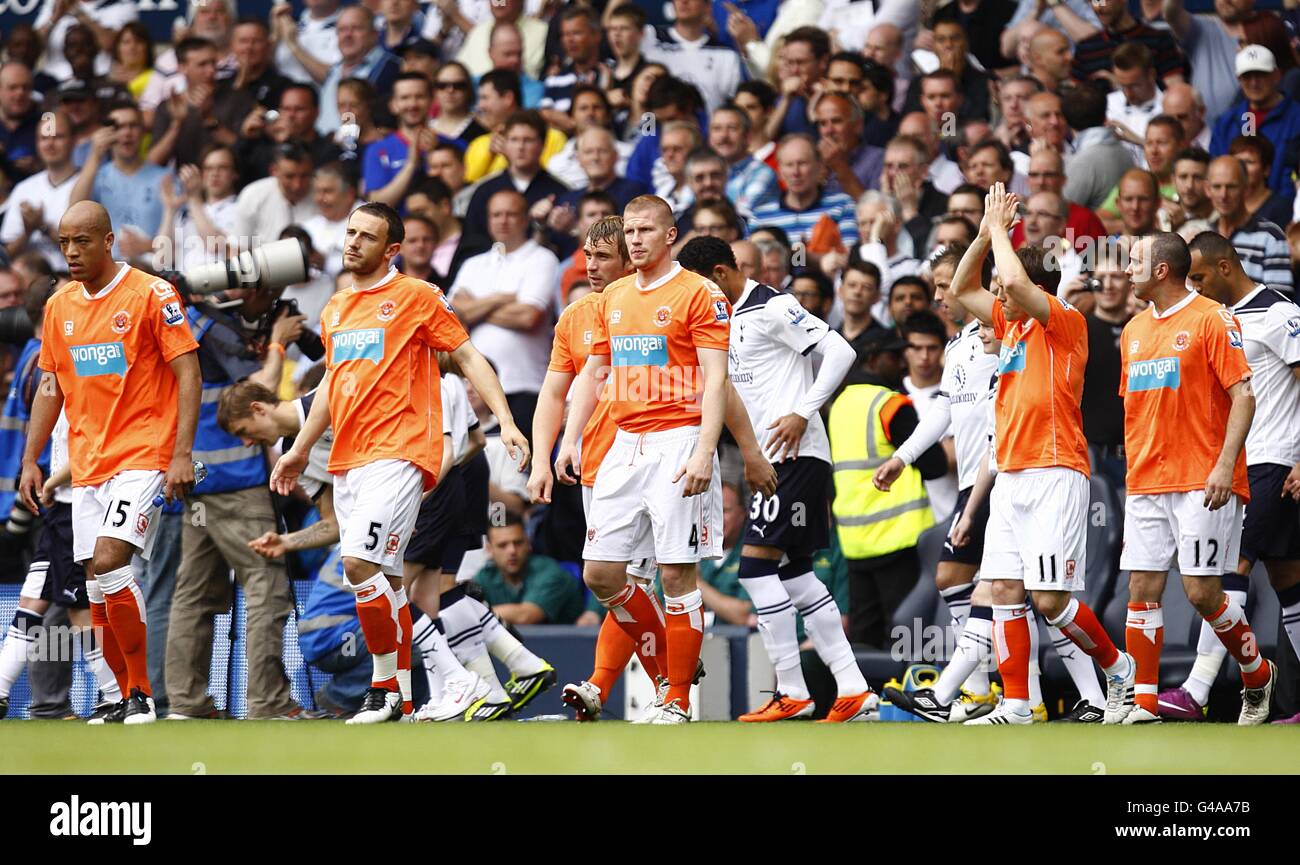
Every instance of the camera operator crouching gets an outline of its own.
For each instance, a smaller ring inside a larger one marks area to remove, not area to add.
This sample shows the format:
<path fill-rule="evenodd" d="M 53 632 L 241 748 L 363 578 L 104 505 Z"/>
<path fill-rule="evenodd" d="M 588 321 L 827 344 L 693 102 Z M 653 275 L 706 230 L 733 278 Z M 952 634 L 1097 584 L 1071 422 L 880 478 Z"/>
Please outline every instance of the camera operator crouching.
<path fill-rule="evenodd" d="M 242 296 L 242 304 L 227 312 L 197 298 L 185 311 L 198 345 L 204 387 L 193 455 L 208 468 L 208 477 L 190 499 L 181 537 L 181 562 L 176 581 L 166 653 L 166 683 L 171 717 L 205 718 L 215 715 L 215 705 L 208 693 L 215 616 L 228 610 L 232 601 L 231 569 L 244 593 L 247 612 L 247 718 L 254 719 L 297 717 L 302 711 L 293 700 L 282 660 L 282 637 L 293 604 L 284 561 L 262 559 L 247 546 L 247 540 L 279 529 L 268 484 L 268 469 L 264 451 L 223 431 L 216 421 L 220 394 L 238 381 L 251 377 L 278 391 L 280 363 L 263 364 L 269 352 L 283 359 L 285 347 L 297 343 L 307 356 L 323 354 L 319 336 L 305 328 L 294 304 L 279 301 L 281 291 L 258 287 L 227 292 L 227 296 Z"/>

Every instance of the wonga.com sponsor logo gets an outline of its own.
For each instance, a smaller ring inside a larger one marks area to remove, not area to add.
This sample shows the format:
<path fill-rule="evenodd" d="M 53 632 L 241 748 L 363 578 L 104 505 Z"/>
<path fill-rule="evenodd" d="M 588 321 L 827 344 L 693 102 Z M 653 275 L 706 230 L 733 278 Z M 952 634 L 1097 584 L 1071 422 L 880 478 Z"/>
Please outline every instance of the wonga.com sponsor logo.
<path fill-rule="evenodd" d="M 76 374 L 80 377 L 107 375 L 125 376 L 127 369 L 125 358 L 124 346 L 122 342 L 113 342 L 70 346 L 69 350 Z"/>
<path fill-rule="evenodd" d="M 1127 389 L 1132 392 L 1155 390 L 1163 388 L 1178 390 L 1180 383 L 1180 364 L 1177 356 L 1138 361 L 1129 363 Z"/>
<path fill-rule="evenodd" d="M 334 364 L 350 361 L 366 360 L 378 365 L 384 356 L 384 331 L 381 327 L 364 329 L 340 331 L 331 335 L 332 355 Z"/>

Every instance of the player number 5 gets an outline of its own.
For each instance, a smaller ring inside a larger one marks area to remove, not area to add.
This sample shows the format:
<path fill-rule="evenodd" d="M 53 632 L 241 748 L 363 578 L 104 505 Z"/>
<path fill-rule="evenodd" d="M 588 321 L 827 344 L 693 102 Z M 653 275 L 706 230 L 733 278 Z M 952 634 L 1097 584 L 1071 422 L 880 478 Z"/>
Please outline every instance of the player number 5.
<path fill-rule="evenodd" d="M 366 551 L 374 551 L 377 547 L 380 541 L 378 530 L 382 524 L 378 522 L 371 522 L 369 525 L 368 534 L 369 542 L 365 544 Z"/>

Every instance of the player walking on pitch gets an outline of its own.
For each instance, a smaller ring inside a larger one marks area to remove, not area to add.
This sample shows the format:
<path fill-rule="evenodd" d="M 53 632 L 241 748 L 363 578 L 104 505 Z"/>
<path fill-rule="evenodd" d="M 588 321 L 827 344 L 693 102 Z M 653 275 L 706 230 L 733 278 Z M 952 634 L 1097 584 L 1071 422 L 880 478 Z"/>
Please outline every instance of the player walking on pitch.
<path fill-rule="evenodd" d="M 74 280 L 50 298 L 46 307 L 39 367 L 45 372 L 33 406 L 18 490 L 25 504 L 35 513 L 44 478 L 36 462 L 63 408 L 69 423 L 69 460 L 74 486 L 72 506 L 74 560 L 89 564 L 87 588 L 93 623 L 102 635 L 104 657 L 120 681 L 124 696 L 114 711 L 94 720 L 140 724 L 156 721 L 147 668 L 144 602 L 130 565 L 133 553 L 149 559 L 160 509 L 152 503 L 160 490 L 168 501 L 185 494 L 194 482 L 192 451 L 200 403 L 201 383 L 197 349 L 176 290 L 168 283 L 111 258 L 114 236 L 107 212 L 96 202 L 81 202 L 69 208 L 59 226 L 59 243 Z"/>
<path fill-rule="evenodd" d="M 1256 412 L 1246 440 L 1247 470 L 1251 499 L 1246 511 L 1236 572 L 1223 574 L 1224 592 L 1244 607 L 1250 572 L 1261 559 L 1281 603 L 1284 628 L 1294 650 L 1300 653 L 1300 506 L 1286 488 L 1300 484 L 1300 358 L 1300 307 L 1278 292 L 1255 282 L 1245 274 L 1233 244 L 1215 232 L 1204 232 L 1190 241 L 1191 269 L 1187 282 L 1202 294 L 1229 307 L 1239 321 L 1256 401 Z M 1161 716 L 1201 721 L 1204 706 L 1227 651 L 1207 621 L 1201 625 L 1197 660 L 1184 686 L 1159 693 Z M 1287 722 L 1300 723 L 1300 713 Z"/>
<path fill-rule="evenodd" d="M 441 459 L 442 431 L 440 380 L 434 351 L 449 351 L 501 421 L 503 442 L 523 468 L 528 458 L 528 443 L 516 426 L 494 371 L 476 350 L 439 289 L 423 281 L 399 274 L 391 265 L 404 237 L 404 225 L 396 212 L 384 204 L 361 205 L 348 220 L 342 267 L 353 275 L 353 285 L 334 294 L 322 312 L 321 333 L 327 348 L 327 372 L 321 387 L 328 399 L 316 399 L 292 448 L 279 458 L 269 483 L 280 494 L 289 494 L 308 461 L 311 448 L 332 422 L 334 438 L 328 469 L 335 474 L 335 503 L 345 575 L 356 594 L 358 615 L 374 664 L 374 675 L 361 709 L 348 723 L 367 724 L 399 719 L 409 698 L 412 617 L 401 582 L 403 556 L 414 526 L 423 491 L 434 487 Z"/>
<path fill-rule="evenodd" d="M 1126 646 L 1138 665 L 1134 700 L 1106 710 L 1105 723 L 1158 723 L 1159 658 L 1163 640 L 1162 596 L 1169 567 L 1176 554 L 1186 596 L 1240 665 L 1244 689 L 1239 725 L 1257 725 L 1267 721 L 1276 668 L 1261 656 L 1241 605 L 1222 590 L 1222 575 L 1237 566 L 1242 535 L 1243 509 L 1250 496 L 1244 447 L 1255 412 L 1255 399 L 1240 324 L 1227 307 L 1186 287 L 1192 259 L 1186 243 L 1177 234 L 1159 232 L 1134 243 L 1128 269 L 1137 297 L 1151 304 L 1125 326 L 1121 339 L 1121 394 L 1124 398 L 1127 496 L 1121 569 L 1130 570 L 1130 599 L 1126 623 Z"/>
<path fill-rule="evenodd" d="M 1118 651 L 1091 609 L 1071 594 L 1084 588 L 1090 464 L 1079 411 L 1088 347 L 1084 315 L 1054 295 L 1061 273 L 1045 266 L 1043 250 L 1032 247 L 1013 250 L 1008 234 L 1016 218 L 1017 198 L 996 182 L 987 194 L 985 215 L 972 249 L 980 265 L 991 245 L 998 274 L 994 282 L 996 296 L 973 280 L 954 281 L 952 289 L 961 305 L 989 325 L 1002 343 L 995 408 L 997 429 L 996 458 L 999 471 L 991 495 L 980 579 L 993 581 L 994 638 L 1005 699 L 995 711 L 966 724 L 1032 724 L 1028 682 L 1031 642 L 1025 599 L 1030 592 L 1036 610 L 1101 666 L 1108 678 L 1107 708 L 1116 710 L 1131 698 L 1135 669 L 1132 658 Z"/>
<path fill-rule="evenodd" d="M 815 709 L 801 669 L 795 615 L 801 614 L 818 653 L 835 678 L 838 694 L 824 721 L 833 723 L 878 718 L 878 696 L 870 689 L 858 667 L 834 599 L 813 572 L 812 557 L 830 543 L 830 504 L 833 494 L 829 441 L 819 410 L 828 401 L 857 358 L 853 349 L 840 335 L 802 308 L 794 296 L 748 279 L 737 270 L 734 254 L 727 243 L 711 236 L 689 240 L 679 254 L 680 264 L 718 284 L 734 308 L 729 348 L 729 375 L 742 402 L 752 413 L 755 437 L 763 441 L 766 454 L 778 462 L 776 491 L 754 493 L 739 565 L 739 579 L 755 605 L 762 639 L 777 676 L 776 692 L 766 705 L 739 718 L 745 722 L 768 722 L 810 716 Z M 813 354 L 822 358 L 820 370 L 814 375 Z"/>
<path fill-rule="evenodd" d="M 673 724 L 689 722 L 689 691 L 697 669 L 703 637 L 702 597 L 698 588 L 698 561 L 721 556 L 721 495 L 716 449 L 727 408 L 727 357 L 730 308 L 718 287 L 672 261 L 671 248 L 677 236 L 671 210 L 662 198 L 642 195 L 628 204 L 624 214 L 625 239 L 636 274 L 613 282 L 600 296 L 600 315 L 595 319 L 591 353 L 574 386 L 569 418 L 555 469 L 560 476 L 575 474 L 580 464 L 578 440 L 596 406 L 598 374 L 613 365 L 606 397 L 618 433 L 595 478 L 584 559 L 584 580 L 633 641 L 652 653 L 665 651 L 669 687 L 654 723 Z M 647 524 L 651 530 L 665 594 L 665 618 L 626 572 L 639 551 Z"/>

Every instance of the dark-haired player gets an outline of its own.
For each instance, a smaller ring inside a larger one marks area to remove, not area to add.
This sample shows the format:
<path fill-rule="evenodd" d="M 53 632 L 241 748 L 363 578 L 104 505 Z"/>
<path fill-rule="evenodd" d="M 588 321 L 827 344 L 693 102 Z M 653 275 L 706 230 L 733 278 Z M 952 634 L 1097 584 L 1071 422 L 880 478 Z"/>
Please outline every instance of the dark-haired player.
<path fill-rule="evenodd" d="M 374 675 L 361 709 L 348 723 L 367 724 L 399 719 L 409 708 L 412 619 L 401 581 L 403 556 L 417 516 L 423 491 L 434 487 L 442 455 L 441 385 L 434 351 L 449 351 L 501 421 L 503 442 L 527 464 L 528 443 L 516 426 L 495 373 L 470 341 L 440 290 L 423 281 L 401 275 L 391 264 L 404 238 L 404 223 L 390 206 L 372 203 L 360 206 L 348 220 L 343 258 L 343 269 L 352 274 L 352 285 L 334 294 L 322 313 L 321 334 L 327 348 L 327 373 L 321 387 L 328 399 L 316 399 L 292 448 L 279 459 L 270 479 L 273 490 L 288 495 L 308 462 L 311 448 L 331 423 L 335 435 L 328 468 L 335 476 L 335 503 L 345 575 L 356 594 L 358 615 L 374 664 Z"/>

